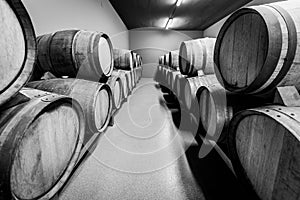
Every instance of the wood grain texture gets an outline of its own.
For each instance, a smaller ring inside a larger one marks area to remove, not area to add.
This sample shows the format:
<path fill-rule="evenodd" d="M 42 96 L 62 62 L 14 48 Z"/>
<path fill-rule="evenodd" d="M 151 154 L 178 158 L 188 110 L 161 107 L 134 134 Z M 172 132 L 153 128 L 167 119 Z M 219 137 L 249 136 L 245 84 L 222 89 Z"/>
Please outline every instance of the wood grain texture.
<path fill-rule="evenodd" d="M 53 34 L 50 39 L 49 46 L 44 48 L 49 48 L 49 55 L 48 55 L 51 62 L 52 69 L 54 69 L 54 75 L 58 77 L 67 76 L 72 77 L 76 77 L 77 71 L 77 69 L 75 65 L 75 61 L 73 61 L 73 42 L 75 35 L 80 31 L 78 30 L 64 30 L 62 31 L 58 31 L 54 33 Z"/>
<path fill-rule="evenodd" d="M 186 41 L 182 42 L 180 47 L 179 54 L 179 67 L 182 74 L 190 76 L 196 76 L 198 75 L 198 71 L 202 71 L 204 75 L 213 74 L 214 74 L 214 64 L 213 60 L 214 48 L 216 39 L 214 38 L 201 38 L 201 39 Z"/>
<path fill-rule="evenodd" d="M 300 86 L 299 81 L 300 75 L 297 71 L 300 59 L 299 55 L 300 17 L 300 3 L 296 1 L 288 1 L 241 9 L 233 14 L 225 23 L 221 29 L 217 39 L 214 59 L 216 64 L 214 69 L 219 71 L 218 78 L 226 88 L 231 91 L 255 94 L 266 93 L 278 86 L 282 86 L 295 85 L 299 90 Z"/>
<path fill-rule="evenodd" d="M 288 199 L 295 200 L 300 198 L 300 156 L 300 143 L 299 108 L 295 107 L 289 107 L 271 106 L 265 108 L 249 110 L 242 112 L 233 119 L 230 130 L 230 138 L 229 142 L 232 156 L 234 169 L 242 182 L 248 187 L 253 189 L 261 200 L 277 199 Z"/>
<path fill-rule="evenodd" d="M 207 76 L 203 76 L 197 77 L 187 78 L 187 81 L 185 85 L 184 86 L 184 103 L 186 107 L 186 109 L 192 111 L 191 109 L 194 105 L 192 104 L 197 102 L 194 101 L 196 100 L 196 96 L 198 89 L 202 86 L 207 86 L 212 85 L 218 83 L 218 81 L 215 75 L 205 75 Z"/>
<path fill-rule="evenodd" d="M 212 140 L 216 142 L 220 142 L 225 143 L 228 138 L 228 130 L 229 124 L 233 116 L 237 113 L 243 110 L 262 106 L 266 104 L 270 100 L 248 95 L 242 95 L 233 93 L 225 90 L 220 83 L 216 82 L 216 83 L 209 85 L 205 86 L 201 86 L 198 90 L 196 95 L 199 105 L 199 117 L 200 125 L 204 130 L 204 135 L 208 136 Z"/>
<path fill-rule="evenodd" d="M 205 135 L 211 137 L 209 138 L 217 142 L 219 141 L 224 142 L 226 135 L 222 134 L 224 129 L 224 132 L 226 132 L 227 127 L 233 115 L 231 107 L 227 105 L 226 91 L 219 84 L 215 84 L 217 85 L 202 86 L 197 93 L 197 97 L 199 102 L 199 116 L 201 125 L 205 131 Z"/>
<path fill-rule="evenodd" d="M 105 77 L 109 77 L 113 69 L 112 46 L 111 41 L 106 34 L 99 32 L 72 30 L 66 30 L 40 36 L 38 41 L 38 60 L 37 62 L 40 69 L 44 72 L 48 71 L 59 77 L 66 76 L 71 77 L 75 77 L 87 80 L 96 81 L 102 80 Z"/>
<path fill-rule="evenodd" d="M 6 102 L 10 99 L 17 94 L 17 93 L 24 85 L 30 78 L 32 72 L 36 54 L 36 43 L 34 29 L 30 18 L 28 14 L 21 1 L 17 0 L 10 1 L 2 0 L 0 2 L 0 27 L 1 31 L 0 42 L 1 49 L 0 60 L 0 105 Z"/>
<path fill-rule="evenodd" d="M 113 67 L 112 45 L 109 37 L 105 34 L 100 32 L 86 31 L 79 31 L 74 38 L 72 50 L 73 52 L 73 57 L 74 61 L 77 71 L 76 77 L 82 79 L 99 82 L 103 77 L 108 77 L 111 75 Z"/>
<path fill-rule="evenodd" d="M 123 89 L 122 88 L 122 83 L 119 76 L 119 73 L 117 73 L 113 75 L 108 79 L 107 83 L 110 87 L 112 92 L 113 98 L 113 110 L 116 110 L 120 108 L 121 100 L 123 94 L 122 93 Z"/>
<path fill-rule="evenodd" d="M 1 126 L 0 131 L 1 135 L 0 144 L 0 149 L 1 163 L 0 168 L 2 172 L 0 176 L 1 186 L 0 199 L 12 199 L 12 195 L 20 199 L 34 199 L 38 198 L 45 199 L 49 199 L 54 196 L 66 181 L 73 169 L 77 161 L 82 145 L 85 128 L 84 115 L 80 106 L 76 101 L 68 97 L 32 89 L 23 88 L 18 95 L 28 98 L 26 102 L 20 101 L 20 98 L 14 99 L 13 106 L 1 112 L 0 117 Z"/>
<path fill-rule="evenodd" d="M 87 142 L 92 135 L 98 132 L 104 131 L 108 125 L 111 113 L 112 105 L 112 97 L 111 90 L 108 85 L 100 83 L 78 79 L 52 79 L 48 80 L 31 82 L 27 84 L 28 87 L 69 96 L 73 98 L 78 101 L 83 109 L 86 119 L 86 129 L 85 142 Z"/>

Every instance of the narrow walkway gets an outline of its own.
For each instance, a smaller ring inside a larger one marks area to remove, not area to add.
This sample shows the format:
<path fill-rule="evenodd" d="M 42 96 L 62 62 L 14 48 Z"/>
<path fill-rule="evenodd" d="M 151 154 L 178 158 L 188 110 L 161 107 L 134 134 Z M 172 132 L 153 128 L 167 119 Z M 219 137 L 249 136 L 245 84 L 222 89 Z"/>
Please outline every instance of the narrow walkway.
<path fill-rule="evenodd" d="M 195 141 L 187 134 L 179 133 L 173 123 L 170 111 L 160 104 L 163 95 L 160 90 L 156 88 L 152 79 L 142 79 L 127 102 L 122 107 L 118 112 L 115 118 L 115 125 L 111 127 L 99 138 L 98 145 L 87 159 L 81 165 L 71 179 L 67 186 L 58 197 L 59 200 L 155 200 L 159 200 L 218 199 L 220 191 L 222 197 L 232 197 L 231 192 L 239 189 L 237 188 L 228 191 L 228 187 L 236 187 L 233 185 L 224 185 L 232 180 L 224 163 L 219 159 L 206 158 L 201 161 L 197 158 L 197 150 L 199 150 Z M 208 188 L 202 186 L 202 184 L 207 185 L 208 183 Z M 192 165 L 187 160 L 194 162 Z M 219 189 L 220 184 L 224 187 Z"/>

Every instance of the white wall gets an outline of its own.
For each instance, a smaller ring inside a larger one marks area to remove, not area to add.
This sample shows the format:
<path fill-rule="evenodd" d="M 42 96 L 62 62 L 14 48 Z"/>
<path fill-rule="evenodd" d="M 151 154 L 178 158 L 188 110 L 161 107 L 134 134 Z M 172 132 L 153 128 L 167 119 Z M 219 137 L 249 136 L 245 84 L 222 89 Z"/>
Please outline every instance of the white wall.
<path fill-rule="evenodd" d="M 35 28 L 35 31 L 37 35 L 53 32 L 60 30 L 77 28 L 78 29 L 82 29 L 94 31 L 100 31 L 104 32 L 110 36 L 115 48 L 129 48 L 129 35 L 126 27 L 108 0 L 22 0 L 25 6 L 30 15 Z"/>
<path fill-rule="evenodd" d="M 153 78 L 157 68 L 159 56 L 166 54 L 170 51 L 179 49 L 181 42 L 184 41 L 203 37 L 201 31 L 178 31 L 161 29 L 149 28 L 143 28 L 141 29 L 135 29 L 129 31 L 130 45 L 130 49 L 134 50 L 142 56 L 143 60 L 143 77 Z"/>

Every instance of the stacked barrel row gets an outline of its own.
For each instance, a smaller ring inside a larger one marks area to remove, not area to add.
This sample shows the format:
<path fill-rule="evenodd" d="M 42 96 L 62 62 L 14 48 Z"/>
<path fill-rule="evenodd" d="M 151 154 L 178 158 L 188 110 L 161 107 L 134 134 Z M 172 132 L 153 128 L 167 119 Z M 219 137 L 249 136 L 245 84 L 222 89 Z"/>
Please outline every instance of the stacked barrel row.
<path fill-rule="evenodd" d="M 0 4 L 0 27 L 2 31 L 0 38 L 1 51 L 0 68 L 0 125 L 0 199 L 51 199 L 67 181 L 92 138 L 104 131 L 108 125 L 113 111 L 119 109 L 121 101 L 126 100 L 123 96 L 123 87 L 129 88 L 124 96 L 128 95 L 141 76 L 141 68 L 136 68 L 131 71 L 125 72 L 113 71 L 113 49 L 110 39 L 105 33 L 93 31 L 77 30 L 64 30 L 40 36 L 36 38 L 34 29 L 29 15 L 20 0 L 2 0 Z M 141 57 L 137 56 L 137 65 L 141 65 Z"/>
<path fill-rule="evenodd" d="M 299 93 L 300 85 L 300 3 L 296 1 L 288 1 L 240 9 L 232 14 L 223 25 L 215 42 L 206 42 L 215 40 L 206 38 L 183 42 L 180 47 L 179 54 L 179 71 L 169 66 L 169 60 L 161 57 L 156 79 L 164 88 L 175 94 L 180 101 L 183 108 L 195 115 L 199 123 L 199 134 L 220 144 L 226 144 L 225 149 L 232 163 L 235 172 L 238 178 L 248 190 L 253 199 L 300 199 L 300 121 L 299 117 L 300 111 Z"/>
<path fill-rule="evenodd" d="M 115 77 L 116 76 L 120 77 L 120 84 L 122 84 L 122 94 L 121 98 L 122 100 L 120 103 L 124 102 L 132 92 L 134 88 L 138 82 L 141 78 L 142 74 L 142 57 L 138 54 L 130 50 L 122 49 L 114 49 L 113 51 L 114 65 L 114 69 L 113 73 Z"/>

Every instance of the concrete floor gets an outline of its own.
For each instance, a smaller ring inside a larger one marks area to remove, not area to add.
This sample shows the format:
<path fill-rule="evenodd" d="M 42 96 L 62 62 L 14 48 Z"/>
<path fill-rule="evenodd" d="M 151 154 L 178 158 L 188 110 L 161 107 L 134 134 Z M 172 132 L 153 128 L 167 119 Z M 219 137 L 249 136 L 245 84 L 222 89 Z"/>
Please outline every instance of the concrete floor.
<path fill-rule="evenodd" d="M 142 79 L 127 102 L 122 107 L 117 114 L 115 118 L 115 125 L 100 136 L 97 146 L 79 167 L 64 189 L 55 199 L 62 200 L 142 200 L 153 199 L 158 200 L 219 199 L 242 199 L 242 191 L 227 167 L 214 150 L 205 159 L 198 159 L 199 146 L 190 134 L 178 131 L 174 125 L 170 111 L 161 105 L 162 94 L 160 90 L 155 87 L 155 83 L 150 79 Z"/>

